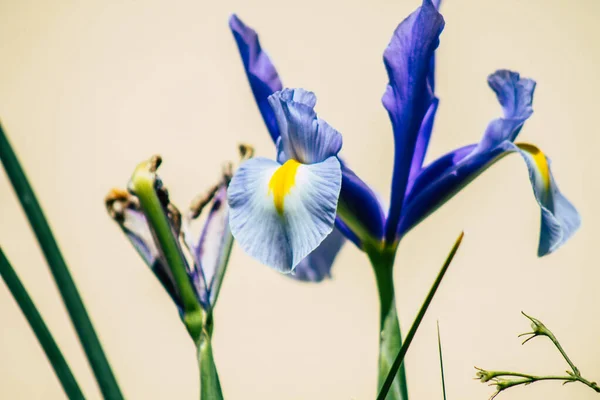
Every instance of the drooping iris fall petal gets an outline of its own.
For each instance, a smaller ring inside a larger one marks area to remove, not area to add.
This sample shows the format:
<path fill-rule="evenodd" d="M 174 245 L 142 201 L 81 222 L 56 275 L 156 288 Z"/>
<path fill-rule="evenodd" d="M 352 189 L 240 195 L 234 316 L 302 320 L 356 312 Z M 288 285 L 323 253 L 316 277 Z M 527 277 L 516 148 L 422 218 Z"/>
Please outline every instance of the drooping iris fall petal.
<path fill-rule="evenodd" d="M 543 256 L 557 249 L 576 231 L 580 224 L 580 217 L 575 208 L 560 191 L 551 173 L 549 159 L 536 147 L 529 144 L 513 143 L 525 122 L 532 113 L 532 104 L 535 84 L 533 80 L 522 78 L 515 72 L 500 70 L 490 76 L 488 81 L 503 108 L 504 116 L 491 122 L 479 143 L 458 149 L 436 160 L 421 172 L 406 199 L 398 234 L 403 235 L 497 161 L 511 153 L 519 153 L 526 163 L 535 197 L 541 209 L 541 228 L 538 255 Z"/>
<path fill-rule="evenodd" d="M 330 234 L 333 229 L 341 180 L 340 164 L 336 157 L 331 157 L 320 163 L 306 165 L 290 159 L 283 166 L 275 161 L 263 158 L 255 158 L 244 163 L 238 170 L 231 181 L 228 192 L 228 199 L 231 210 L 230 222 L 232 233 L 244 251 L 261 262 L 283 273 L 289 273 Z"/>

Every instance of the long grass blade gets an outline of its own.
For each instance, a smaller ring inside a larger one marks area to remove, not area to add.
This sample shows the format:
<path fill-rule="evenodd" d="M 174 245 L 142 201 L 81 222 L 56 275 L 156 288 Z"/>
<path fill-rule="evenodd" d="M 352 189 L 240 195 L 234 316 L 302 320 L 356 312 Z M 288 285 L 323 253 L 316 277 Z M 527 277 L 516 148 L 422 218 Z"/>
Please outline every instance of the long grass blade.
<path fill-rule="evenodd" d="M 0 159 L 2 163 L 46 259 L 61 296 L 100 388 L 105 399 L 114 400 L 120 400 L 124 398 L 121 392 L 84 305 L 79 293 L 39 203 L 27 178 L 0 124 Z"/>
<path fill-rule="evenodd" d="M 62 353 L 32 300 L 1 248 L 0 249 L 0 275 L 23 313 L 33 331 L 53 368 L 55 373 L 61 384 L 65 393 L 69 399 L 83 399 L 85 398 L 77 382 Z"/>
<path fill-rule="evenodd" d="M 464 232 L 462 232 L 457 239 L 455 243 L 431 288 L 420 309 L 393 364 L 376 400 L 385 400 L 392 384 L 395 376 L 398 372 L 410 345 L 423 318 L 436 292 L 439 287 L 444 276 L 461 243 L 464 236 Z"/>
<path fill-rule="evenodd" d="M 438 344 L 438 348 L 440 365 L 441 377 L 443 393 L 443 399 L 446 400 L 446 393 L 445 378 L 443 362 L 442 348 L 441 341 L 440 330 L 439 325 L 439 321 L 437 321 L 437 326 Z"/>

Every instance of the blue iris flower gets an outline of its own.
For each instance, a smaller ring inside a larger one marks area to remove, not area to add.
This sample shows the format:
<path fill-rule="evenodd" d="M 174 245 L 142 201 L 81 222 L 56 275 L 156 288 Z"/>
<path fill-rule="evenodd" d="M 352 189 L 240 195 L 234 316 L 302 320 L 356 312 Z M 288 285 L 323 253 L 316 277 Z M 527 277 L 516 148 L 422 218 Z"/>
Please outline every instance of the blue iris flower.
<path fill-rule="evenodd" d="M 503 115 L 489 123 L 480 142 L 454 150 L 425 166 L 424 161 L 439 101 L 434 92 L 434 56 L 445 21 L 437 9 L 439 4 L 424 0 L 422 5 L 397 27 L 383 57 L 389 80 L 382 100 L 391 120 L 395 142 L 395 153 L 390 204 L 387 214 L 374 192 L 341 161 L 341 182 L 334 230 L 313 252 L 308 251 L 324 237 L 324 225 L 332 222 L 331 208 L 333 197 L 321 205 L 327 209 L 316 208 L 304 224 L 314 223 L 312 230 L 302 224 L 302 232 L 285 231 L 290 235 L 273 243 L 271 236 L 257 236 L 266 229 L 284 229 L 265 218 L 262 228 L 246 226 L 247 231 L 232 218 L 232 232 L 242 242 L 238 236 L 257 235 L 252 242 L 256 248 L 251 254 L 273 267 L 273 253 L 282 252 L 286 261 L 292 260 L 285 270 L 295 269 L 295 278 L 317 282 L 329 275 L 332 262 L 346 237 L 364 251 L 394 251 L 403 236 L 494 163 L 509 153 L 519 153 L 526 163 L 533 192 L 541 210 L 541 229 L 538 250 L 539 257 L 551 253 L 567 241 L 580 226 L 580 216 L 574 207 L 559 190 L 551 172 L 549 159 L 534 145 L 515 142 L 525 122 L 532 114 L 532 103 L 536 82 L 511 71 L 500 70 L 490 75 L 487 81 L 502 107 Z M 307 137 L 317 135 L 310 130 L 307 120 L 301 121 L 302 127 L 298 127 L 291 117 L 296 112 L 289 96 L 298 92 L 285 90 L 275 68 L 261 47 L 256 33 L 233 14 L 229 23 L 235 38 L 252 91 L 268 130 L 279 151 L 279 162 L 294 158 L 294 152 L 286 150 L 286 146 L 295 148 L 295 140 L 305 141 L 301 149 L 309 153 L 320 151 L 328 156 L 335 155 L 331 149 L 313 147 L 309 150 L 303 146 L 316 146 Z M 276 169 L 276 163 L 264 161 L 253 161 L 255 167 Z M 294 250 L 294 241 L 301 240 L 296 235 L 308 235 L 300 252 Z M 245 216 L 248 223 L 262 221 L 258 214 Z M 331 196 L 338 188 L 337 179 L 326 193 Z M 265 190 L 246 185 L 246 191 Z M 243 196 L 233 186 L 235 198 Z M 314 96 L 310 96 L 310 108 L 314 107 Z M 260 208 L 257 201 L 253 209 Z"/>
<path fill-rule="evenodd" d="M 268 99 L 281 134 L 277 140 L 278 155 L 276 161 L 264 158 L 253 158 L 243 163 L 233 177 L 228 188 L 228 201 L 231 209 L 230 220 L 231 231 L 241 247 L 248 253 L 262 262 L 284 273 L 288 273 L 317 247 L 332 231 L 335 219 L 341 185 L 341 167 L 337 155 L 342 146 L 342 135 L 316 116 L 314 109 L 316 102 L 315 95 L 302 89 L 286 89 L 272 94 Z"/>

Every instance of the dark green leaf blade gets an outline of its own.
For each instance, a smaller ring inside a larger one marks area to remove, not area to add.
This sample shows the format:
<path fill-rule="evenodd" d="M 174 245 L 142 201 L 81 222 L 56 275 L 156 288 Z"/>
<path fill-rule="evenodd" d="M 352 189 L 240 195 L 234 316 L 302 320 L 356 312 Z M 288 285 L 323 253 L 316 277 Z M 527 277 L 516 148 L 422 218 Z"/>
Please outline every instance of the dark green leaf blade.
<path fill-rule="evenodd" d="M 45 216 L 22 167 L 5 134 L 0 123 L 0 159 L 31 226 L 49 266 L 58 289 L 92 369 L 102 393 L 105 398 L 111 400 L 122 400 L 123 396 L 111 368 L 79 293 Z"/>
<path fill-rule="evenodd" d="M 438 345 L 439 357 L 440 365 L 441 377 L 443 393 L 443 399 L 446 400 L 446 393 L 445 378 L 443 362 L 442 348 L 441 341 L 439 323 L 439 321 L 437 321 L 437 325 Z"/>
<path fill-rule="evenodd" d="M 70 368 L 47 326 L 24 286 L 7 258 L 0 247 L 0 275 L 26 318 L 45 353 L 68 398 L 72 400 L 85 398 Z"/>

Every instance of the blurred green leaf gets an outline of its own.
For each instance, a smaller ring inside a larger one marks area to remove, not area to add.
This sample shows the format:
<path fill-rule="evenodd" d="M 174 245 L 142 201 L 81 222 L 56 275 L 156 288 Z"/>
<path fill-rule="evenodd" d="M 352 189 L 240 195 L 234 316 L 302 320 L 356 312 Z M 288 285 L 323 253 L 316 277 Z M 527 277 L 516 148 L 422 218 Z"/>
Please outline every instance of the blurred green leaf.
<path fill-rule="evenodd" d="M 112 400 L 124 399 L 117 382 L 84 305 L 80 295 L 40 205 L 26 176 L 0 124 L 0 159 L 32 228 L 49 266 L 58 289 L 97 381 L 104 398 Z"/>
<path fill-rule="evenodd" d="M 55 373 L 61 384 L 65 393 L 69 399 L 83 399 L 85 398 L 62 353 L 43 319 L 22 283 L 1 248 L 0 249 L 0 275 L 4 281 L 16 302 L 20 308 L 37 338 L 53 368 Z"/>

